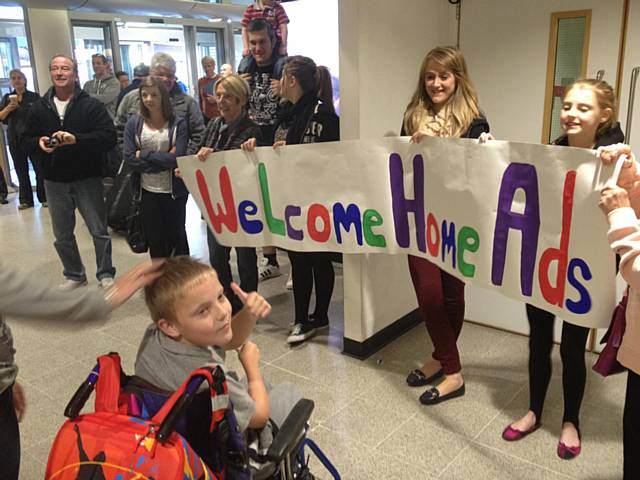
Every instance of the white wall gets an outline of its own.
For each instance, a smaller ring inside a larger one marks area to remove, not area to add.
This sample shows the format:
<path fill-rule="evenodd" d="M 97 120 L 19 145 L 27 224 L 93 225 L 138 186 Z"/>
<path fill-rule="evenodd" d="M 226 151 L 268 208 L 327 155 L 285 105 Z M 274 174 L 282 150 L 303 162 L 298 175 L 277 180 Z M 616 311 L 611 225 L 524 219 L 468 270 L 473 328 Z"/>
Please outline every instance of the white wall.
<path fill-rule="evenodd" d="M 618 92 L 620 100 L 620 109 L 619 116 L 622 127 L 625 132 L 627 127 L 627 118 L 631 72 L 633 68 L 640 65 L 640 2 L 633 0 L 630 4 L 627 31 L 625 53 L 625 58 L 623 64 L 623 72 L 620 92 Z M 635 105 L 633 111 L 632 128 L 630 132 L 631 145 L 636 152 L 640 146 L 640 80 L 637 85 Z"/>
<path fill-rule="evenodd" d="M 592 16 L 587 75 L 594 76 L 598 69 L 605 69 L 605 80 L 615 86 L 618 47 L 622 10 L 622 0 L 516 0 L 475 0 L 463 2 L 461 47 L 465 54 L 473 81 L 478 89 L 481 107 L 486 113 L 494 133 L 498 138 L 515 141 L 540 142 L 542 129 L 550 21 L 551 12 L 592 9 Z"/>
<path fill-rule="evenodd" d="M 34 62 L 40 93 L 44 94 L 51 85 L 49 73 L 49 63 L 54 54 L 64 54 L 73 56 L 69 18 L 66 10 L 59 10 L 28 8 L 27 14 L 31 35 L 31 44 L 34 55 Z"/>
<path fill-rule="evenodd" d="M 436 45 L 451 43 L 451 17 L 456 11 L 447 2 L 440 0 L 402 0 L 402 8 L 389 8 L 392 3 L 366 0 L 339 0 L 340 45 L 341 123 L 341 139 L 367 138 L 399 134 L 404 110 L 416 85 L 419 66 L 425 54 Z M 417 307 L 416 298 L 409 278 L 406 256 L 368 255 L 346 255 L 344 261 L 345 315 L 345 336 L 355 341 L 363 341 Z"/>

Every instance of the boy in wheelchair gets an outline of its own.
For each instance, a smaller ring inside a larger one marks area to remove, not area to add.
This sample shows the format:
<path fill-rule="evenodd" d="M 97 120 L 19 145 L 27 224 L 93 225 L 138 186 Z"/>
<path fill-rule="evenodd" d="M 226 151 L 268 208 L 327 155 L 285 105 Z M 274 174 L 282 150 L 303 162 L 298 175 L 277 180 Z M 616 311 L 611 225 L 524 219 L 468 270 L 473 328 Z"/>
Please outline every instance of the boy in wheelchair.
<path fill-rule="evenodd" d="M 135 365 L 135 376 L 163 391 L 174 391 L 194 369 L 213 363 L 222 367 L 226 376 L 229 396 L 238 430 L 249 442 L 254 441 L 258 454 L 265 453 L 273 440 L 275 432 L 283 423 L 301 397 L 295 385 L 286 383 L 267 390 L 259 368 L 260 353 L 256 344 L 247 340 L 258 319 L 267 316 L 271 309 L 269 303 L 257 292 L 246 293 L 233 283 L 232 287 L 245 306 L 232 319 L 230 306 L 214 269 L 189 257 L 169 258 L 164 265 L 162 275 L 151 285 L 145 288 L 146 302 L 154 323 L 146 332 L 139 348 Z M 236 373 L 226 368 L 226 351 L 236 349 L 247 378 L 245 384 Z M 207 425 L 206 417 L 200 423 L 194 418 L 191 423 Z"/>

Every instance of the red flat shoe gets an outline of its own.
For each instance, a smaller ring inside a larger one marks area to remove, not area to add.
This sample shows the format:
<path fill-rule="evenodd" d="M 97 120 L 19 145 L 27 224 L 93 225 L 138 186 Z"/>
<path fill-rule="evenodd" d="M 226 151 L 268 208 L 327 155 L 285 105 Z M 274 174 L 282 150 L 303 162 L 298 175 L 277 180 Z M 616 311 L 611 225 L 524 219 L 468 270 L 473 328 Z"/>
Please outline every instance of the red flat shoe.
<path fill-rule="evenodd" d="M 580 455 L 581 451 L 581 443 L 577 446 L 573 447 L 567 446 L 563 442 L 559 441 L 557 447 L 557 455 L 562 459 L 566 460 L 570 460 L 575 458 Z M 579 429 L 578 432 L 578 436 L 581 442 L 581 436 Z"/>
<path fill-rule="evenodd" d="M 502 438 L 506 441 L 518 441 L 537 430 L 540 426 L 540 423 L 535 423 L 532 427 L 525 431 L 521 431 L 509 425 L 503 430 L 502 434 Z"/>

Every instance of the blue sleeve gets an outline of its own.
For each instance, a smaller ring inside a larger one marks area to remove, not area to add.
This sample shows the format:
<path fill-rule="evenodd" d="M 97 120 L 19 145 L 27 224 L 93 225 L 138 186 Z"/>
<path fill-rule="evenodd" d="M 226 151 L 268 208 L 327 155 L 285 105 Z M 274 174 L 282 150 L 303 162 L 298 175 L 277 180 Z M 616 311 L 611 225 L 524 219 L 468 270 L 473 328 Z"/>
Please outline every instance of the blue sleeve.
<path fill-rule="evenodd" d="M 136 142 L 136 129 L 139 117 L 132 115 L 126 123 L 124 130 L 123 143 L 123 160 L 135 171 L 148 173 L 152 171 L 152 165 L 140 156 L 140 158 L 136 158 L 136 151 L 138 150 L 138 146 Z"/>
<path fill-rule="evenodd" d="M 150 163 L 152 172 L 158 172 L 170 169 L 173 169 L 177 167 L 177 162 L 176 160 L 178 156 L 183 156 L 187 154 L 188 134 L 186 122 L 183 119 L 177 120 L 175 136 L 176 138 L 175 145 L 176 153 L 169 152 L 148 150 L 141 150 L 140 158 Z"/>

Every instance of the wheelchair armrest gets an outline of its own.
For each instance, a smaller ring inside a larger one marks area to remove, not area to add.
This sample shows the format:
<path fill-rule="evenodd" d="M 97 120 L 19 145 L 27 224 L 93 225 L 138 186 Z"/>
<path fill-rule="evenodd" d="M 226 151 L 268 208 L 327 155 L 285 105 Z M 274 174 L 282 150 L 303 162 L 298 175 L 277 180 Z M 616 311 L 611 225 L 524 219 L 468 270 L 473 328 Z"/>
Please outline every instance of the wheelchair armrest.
<path fill-rule="evenodd" d="M 286 454 L 290 452 L 296 447 L 304 433 L 306 427 L 314 408 L 314 401 L 307 399 L 301 399 L 296 404 L 289 414 L 276 434 L 271 445 L 268 450 L 266 455 L 269 461 L 276 462 L 282 461 Z"/>

